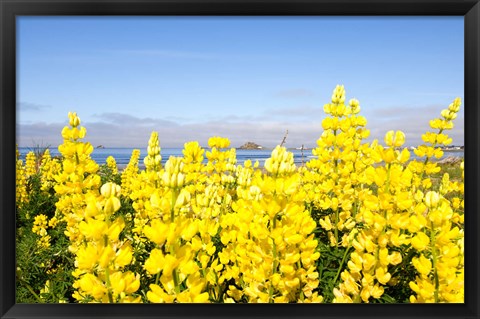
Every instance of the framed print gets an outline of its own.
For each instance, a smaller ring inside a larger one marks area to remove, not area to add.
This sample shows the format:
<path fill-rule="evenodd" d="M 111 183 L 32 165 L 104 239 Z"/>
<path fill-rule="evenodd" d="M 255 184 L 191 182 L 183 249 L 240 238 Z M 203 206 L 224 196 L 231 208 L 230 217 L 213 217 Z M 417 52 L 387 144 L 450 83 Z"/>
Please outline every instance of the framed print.
<path fill-rule="evenodd" d="M 478 318 L 478 181 L 480 6 L 477 0 L 397 1 L 167 1 L 1 0 L 1 62 L 0 225 L 0 306 L 2 318 L 71 317 L 76 318 L 186 318 L 195 317 L 312 318 L 401 317 Z"/>

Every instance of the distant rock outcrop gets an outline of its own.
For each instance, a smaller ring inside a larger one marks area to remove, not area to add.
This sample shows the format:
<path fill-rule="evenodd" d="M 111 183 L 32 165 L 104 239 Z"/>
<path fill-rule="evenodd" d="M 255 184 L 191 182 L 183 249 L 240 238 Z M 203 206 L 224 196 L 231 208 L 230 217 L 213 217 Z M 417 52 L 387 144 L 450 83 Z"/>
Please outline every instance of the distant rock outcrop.
<path fill-rule="evenodd" d="M 238 148 L 238 149 L 249 150 L 254 150 L 263 149 L 263 147 L 255 143 L 251 142 L 248 142 L 246 143 Z"/>

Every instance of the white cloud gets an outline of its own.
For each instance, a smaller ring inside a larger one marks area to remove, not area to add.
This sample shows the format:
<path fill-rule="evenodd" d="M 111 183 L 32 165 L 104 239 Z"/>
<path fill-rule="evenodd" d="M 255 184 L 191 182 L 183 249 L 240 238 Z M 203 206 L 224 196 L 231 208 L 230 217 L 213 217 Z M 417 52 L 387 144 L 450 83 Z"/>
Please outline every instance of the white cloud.
<path fill-rule="evenodd" d="M 383 142 L 383 138 L 386 132 L 390 130 L 402 130 L 406 135 L 406 146 L 415 146 L 424 143 L 421 139 L 422 134 L 428 131 L 435 131 L 429 127 L 430 120 L 440 117 L 440 112 L 446 107 L 437 105 L 430 105 L 418 107 L 408 107 L 402 106 L 396 107 L 380 108 L 370 111 L 365 112 L 364 116 L 367 118 L 367 128 L 371 130 L 372 139 L 376 138 Z M 454 129 L 444 132 L 453 138 L 453 145 L 464 145 L 464 114 L 462 109 L 458 115 L 457 119 L 454 120 Z"/>
<path fill-rule="evenodd" d="M 209 137 L 216 136 L 229 137 L 232 147 L 239 147 L 247 141 L 251 141 L 266 147 L 273 147 L 281 142 L 287 129 L 288 133 L 286 147 L 298 147 L 303 144 L 307 147 L 314 147 L 318 138 L 322 132 L 321 122 L 325 115 L 322 108 L 310 106 L 301 106 L 267 111 L 254 115 L 241 116 L 235 115 L 201 121 L 178 122 L 172 119 L 142 118 L 122 113 L 104 113 L 94 115 L 95 121 L 81 122 L 87 129 L 87 138 L 94 146 L 103 145 L 107 147 L 146 147 L 152 131 L 158 131 L 161 147 L 181 147 L 187 141 L 198 141 L 201 145 L 206 146 Z M 403 130 L 407 136 L 406 146 L 413 146 L 422 144 L 421 135 L 430 130 L 429 120 L 437 117 L 443 108 L 434 105 L 415 108 L 411 107 L 386 108 L 361 111 L 368 121 L 367 127 L 371 132 L 371 136 L 368 140 L 379 139 L 383 144 L 383 137 L 388 130 Z M 33 141 L 56 146 L 62 142 L 61 131 L 65 123 L 47 123 L 39 122 L 30 124 L 22 123 L 17 125 L 17 133 L 18 143 L 22 146 L 31 146 Z M 464 145 L 464 130 L 463 111 L 455 121 L 455 130 L 445 132 L 453 138 L 454 145 Z"/>
<path fill-rule="evenodd" d="M 95 122 L 81 122 L 87 129 L 87 136 L 85 140 L 91 142 L 94 146 L 103 145 L 107 147 L 146 147 L 149 138 L 152 131 L 158 131 L 161 147 L 181 147 L 186 142 L 195 140 L 206 146 L 210 136 L 221 136 L 230 138 L 232 147 L 239 147 L 249 140 L 267 147 L 273 147 L 281 142 L 287 128 L 289 132 L 286 146 L 297 147 L 303 144 L 313 145 L 321 132 L 320 124 L 307 123 L 300 121 L 289 122 L 276 120 L 265 121 L 239 117 L 232 119 L 224 118 L 216 120 L 184 124 L 159 119 L 145 118 L 140 118 L 126 114 L 116 113 L 106 113 L 95 116 L 100 120 Z M 17 138 L 20 146 L 31 146 L 32 140 L 55 146 L 62 143 L 61 130 L 66 123 L 51 123 L 37 122 L 39 123 L 17 125 Z"/>

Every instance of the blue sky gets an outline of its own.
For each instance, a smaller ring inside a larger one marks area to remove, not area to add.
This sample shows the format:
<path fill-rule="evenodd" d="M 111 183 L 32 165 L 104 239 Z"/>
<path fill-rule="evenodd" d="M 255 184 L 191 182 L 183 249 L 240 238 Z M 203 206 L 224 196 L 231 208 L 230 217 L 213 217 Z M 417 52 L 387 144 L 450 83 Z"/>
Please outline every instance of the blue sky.
<path fill-rule="evenodd" d="M 39 144 L 55 146 L 62 142 L 60 131 L 68 123 L 67 112 L 76 110 L 87 130 L 87 140 L 96 145 L 111 147 L 146 147 L 151 130 L 159 131 L 161 147 L 176 147 L 195 139 L 205 146 L 209 137 L 215 135 L 229 137 L 234 148 L 250 140 L 269 148 L 279 144 L 288 128 L 287 147 L 314 146 L 322 131 L 323 105 L 329 102 L 334 86 L 344 84 L 348 99 L 356 97 L 359 101 L 373 138 L 383 139 L 385 131 L 402 129 L 406 133 L 408 145 L 419 145 L 422 133 L 429 129 L 428 121 L 436 117 L 457 97 L 464 97 L 464 17 L 25 17 L 17 17 L 17 141 L 21 147 Z M 463 107 L 451 135 L 456 145 L 464 145 Z"/>

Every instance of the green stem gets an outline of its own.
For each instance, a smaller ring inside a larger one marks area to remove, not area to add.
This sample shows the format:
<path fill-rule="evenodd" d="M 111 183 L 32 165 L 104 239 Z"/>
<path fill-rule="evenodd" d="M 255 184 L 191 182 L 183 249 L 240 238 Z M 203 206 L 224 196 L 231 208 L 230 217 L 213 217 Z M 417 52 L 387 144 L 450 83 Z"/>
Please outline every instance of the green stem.
<path fill-rule="evenodd" d="M 335 212 L 335 224 L 334 231 L 336 243 L 336 247 L 338 250 L 338 225 L 339 219 L 338 221 L 339 217 L 338 208 L 337 209 Z"/>
<path fill-rule="evenodd" d="M 158 285 L 160 274 L 160 273 L 159 271 L 156 275 L 155 284 L 156 285 Z"/>
<path fill-rule="evenodd" d="M 175 287 L 175 291 L 177 294 L 180 293 L 180 285 L 179 283 L 178 272 L 176 268 L 173 271 L 173 278 Z"/>
<path fill-rule="evenodd" d="M 385 193 L 389 194 L 390 179 L 391 169 L 391 165 L 389 162 L 387 165 L 387 177 L 385 187 Z"/>
<path fill-rule="evenodd" d="M 431 232 L 430 237 L 432 253 L 432 260 L 433 258 L 432 264 L 434 275 L 435 288 L 434 295 L 435 303 L 439 303 L 439 295 L 438 297 L 439 291 L 439 282 L 437 270 L 437 258 L 436 243 L 436 239 L 434 227 L 433 222 L 431 222 Z"/>
<path fill-rule="evenodd" d="M 176 189 L 173 189 L 172 192 L 171 210 L 171 220 L 172 224 L 174 222 L 175 214 L 174 215 L 176 201 L 178 196 L 177 191 Z"/>
<path fill-rule="evenodd" d="M 34 296 L 40 303 L 44 303 L 44 301 L 40 298 L 38 294 L 36 294 L 31 286 L 25 281 L 21 279 L 19 279 L 19 280 Z"/>
<path fill-rule="evenodd" d="M 273 261 L 272 276 L 275 274 L 278 266 L 277 256 L 276 245 L 274 240 L 272 237 L 273 245 L 272 249 L 273 257 Z M 269 303 L 273 303 L 273 284 L 270 280 L 269 295 Z M 275 220 L 274 223 L 275 225 Z"/>
<path fill-rule="evenodd" d="M 218 301 L 216 302 L 221 302 L 223 298 L 222 299 L 223 291 L 222 284 L 221 286 L 218 282 L 218 276 L 216 271 L 214 271 L 215 276 L 215 280 L 216 286 L 218 290 L 216 291 L 217 295 L 217 297 L 215 299 Z"/>
<path fill-rule="evenodd" d="M 339 276 L 341 271 L 346 258 L 348 252 L 351 247 L 349 245 L 346 249 L 340 265 L 337 272 L 335 277 L 333 281 L 334 286 L 335 288 L 335 284 Z"/>
<path fill-rule="evenodd" d="M 106 280 L 107 290 L 108 298 L 110 303 L 113 303 L 113 299 L 110 288 L 111 285 L 109 275 L 109 268 L 107 267 L 105 271 L 106 271 Z"/>

